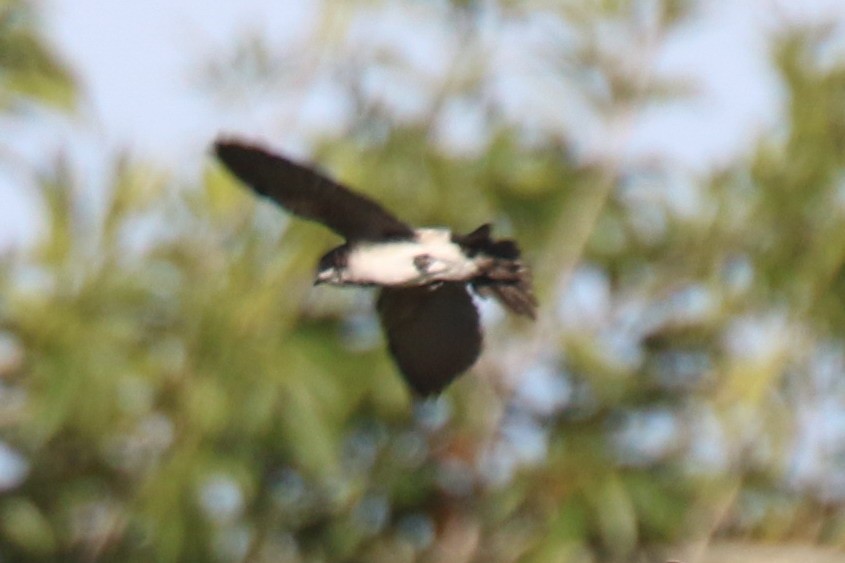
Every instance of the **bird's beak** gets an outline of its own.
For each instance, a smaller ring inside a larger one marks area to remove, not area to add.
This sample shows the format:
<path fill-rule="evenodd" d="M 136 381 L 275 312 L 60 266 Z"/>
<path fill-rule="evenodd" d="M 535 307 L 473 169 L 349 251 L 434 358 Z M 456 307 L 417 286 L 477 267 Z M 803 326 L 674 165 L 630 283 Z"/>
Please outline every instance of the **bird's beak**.
<path fill-rule="evenodd" d="M 314 280 L 313 285 L 315 286 L 325 284 L 331 282 L 334 277 L 334 272 L 331 270 L 323 270 L 325 271 L 318 272 Z"/>

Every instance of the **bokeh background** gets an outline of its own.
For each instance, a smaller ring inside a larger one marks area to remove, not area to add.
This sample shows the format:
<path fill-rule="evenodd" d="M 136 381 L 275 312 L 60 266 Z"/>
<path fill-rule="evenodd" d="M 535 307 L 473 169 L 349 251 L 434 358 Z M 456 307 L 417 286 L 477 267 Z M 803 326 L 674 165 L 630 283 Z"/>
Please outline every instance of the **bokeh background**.
<path fill-rule="evenodd" d="M 842 1 L 747 0 L 535 1 L 478 0 L 210 1 L 0 0 L 0 561 L 244 561 L 819 562 L 845 561 L 845 22 Z M 541 311 L 536 324 L 509 318 L 494 303 L 480 302 L 487 331 L 483 359 L 439 399 L 415 405 L 385 352 L 369 291 L 310 287 L 315 258 L 337 241 L 324 228 L 293 220 L 247 193 L 210 158 L 209 145 L 219 133 L 236 134 L 313 162 L 378 199 L 408 222 L 469 230 L 486 221 L 519 240 L 535 272 Z"/>

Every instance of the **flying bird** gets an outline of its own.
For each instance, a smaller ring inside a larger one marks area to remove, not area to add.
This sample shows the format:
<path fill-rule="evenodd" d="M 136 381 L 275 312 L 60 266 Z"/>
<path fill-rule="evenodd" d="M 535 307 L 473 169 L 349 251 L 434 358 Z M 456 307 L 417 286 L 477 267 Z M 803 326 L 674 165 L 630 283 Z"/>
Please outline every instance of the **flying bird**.
<path fill-rule="evenodd" d="M 491 225 L 485 224 L 468 234 L 461 235 L 444 228 L 413 228 L 395 217 L 374 201 L 329 178 L 312 167 L 298 163 L 253 144 L 223 137 L 214 144 L 216 156 L 234 175 L 258 194 L 274 201 L 292 214 L 324 225 L 345 239 L 345 243 L 329 251 L 319 260 L 314 283 L 342 286 L 375 286 L 380 288 L 376 306 L 389 350 L 406 382 L 420 396 L 437 394 L 459 375 L 474 364 L 481 352 L 482 334 L 478 313 L 469 290 L 483 297 L 492 296 L 514 313 L 534 319 L 537 303 L 532 290 L 530 271 L 521 259 L 519 248 L 513 240 L 491 238 Z"/>

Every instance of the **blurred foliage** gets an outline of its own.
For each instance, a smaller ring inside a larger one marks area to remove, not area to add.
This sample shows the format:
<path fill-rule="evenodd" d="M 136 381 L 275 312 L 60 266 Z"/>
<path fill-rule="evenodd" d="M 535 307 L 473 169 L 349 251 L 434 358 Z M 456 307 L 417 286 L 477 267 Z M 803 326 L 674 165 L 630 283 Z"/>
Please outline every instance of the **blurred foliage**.
<path fill-rule="evenodd" d="M 4 257 L 0 276 L 0 556 L 3 560 L 170 561 L 662 561 L 721 538 L 823 544 L 834 549 L 845 545 L 844 433 L 835 434 L 845 405 L 845 318 L 842 313 L 845 204 L 845 65 L 815 65 L 815 34 L 784 36 L 774 56 L 789 95 L 788 121 L 782 135 L 762 139 L 754 156 L 697 179 L 658 167 L 621 168 L 611 161 L 579 161 L 565 139 L 533 136 L 492 117 L 490 138 L 478 155 L 456 156 L 435 144 L 433 118 L 394 124 L 381 106 L 362 98 L 349 137 L 320 145 L 316 157 L 344 181 L 364 189 L 409 221 L 468 230 L 489 219 L 518 238 L 536 272 L 543 314 L 536 326 L 491 314 L 484 357 L 439 400 L 414 405 L 384 350 L 368 291 L 311 288 L 314 259 L 334 241 L 323 228 L 286 219 L 268 204 L 257 202 L 213 164 L 192 189 L 128 157 L 114 164 L 108 205 L 92 211 L 83 182 L 62 162 L 36 179 L 50 228 L 33 252 Z M 0 97 L 44 94 L 15 75 L 26 68 L 58 85 L 53 103 L 73 98 L 66 75 L 8 8 L 0 22 L 17 51 L 1 49 Z M 611 66 L 599 106 L 614 114 L 650 99 L 634 72 Z M 681 2 L 665 2 L 658 20 L 669 27 L 685 13 Z M 623 2 L 603 2 L 594 17 L 629 17 Z M 820 442 L 813 429 L 832 420 L 831 442 Z M 589 10 L 582 5 L 575 21 L 590 33 Z M 469 19 L 475 2 L 454 2 Z M 600 73 L 609 62 L 603 56 L 591 59 Z"/>
<path fill-rule="evenodd" d="M 11 110 L 17 102 L 32 100 L 51 105 L 61 109 L 71 109 L 75 102 L 75 89 L 71 75 L 61 62 L 35 31 L 33 10 L 24 0 L 0 0 L 0 111 L 6 112 Z"/>

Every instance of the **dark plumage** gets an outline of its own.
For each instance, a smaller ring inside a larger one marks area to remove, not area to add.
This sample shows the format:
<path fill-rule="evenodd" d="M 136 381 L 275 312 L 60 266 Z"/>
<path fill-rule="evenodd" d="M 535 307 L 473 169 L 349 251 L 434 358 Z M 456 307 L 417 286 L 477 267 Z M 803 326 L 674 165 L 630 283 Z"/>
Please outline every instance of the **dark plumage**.
<path fill-rule="evenodd" d="M 522 262 L 518 246 L 513 240 L 493 240 L 490 225 L 484 225 L 467 235 L 456 235 L 444 229 L 414 229 L 396 218 L 373 201 L 330 179 L 312 168 L 271 153 L 260 147 L 230 139 L 221 139 L 215 143 L 216 156 L 231 172 L 260 195 L 270 198 L 293 214 L 323 224 L 347 240 L 344 244 L 330 251 L 320 259 L 315 283 L 328 283 L 336 285 L 373 285 L 381 287 L 377 309 L 390 351 L 406 381 L 417 394 L 425 396 L 439 392 L 476 361 L 482 347 L 482 334 L 478 314 L 468 289 L 470 285 L 479 295 L 491 295 L 516 314 L 535 318 L 536 301 L 532 292 L 530 272 Z"/>
<path fill-rule="evenodd" d="M 473 365 L 480 353 L 482 345 L 482 334 L 478 313 L 465 284 L 460 282 L 443 282 L 434 287 L 424 286 L 397 288 L 386 287 L 381 290 L 377 302 L 377 308 L 390 350 L 407 382 L 419 394 L 423 396 L 439 392 L 460 374 Z"/>
<path fill-rule="evenodd" d="M 293 214 L 303 218 L 321 223 L 346 239 L 355 240 L 382 240 L 388 238 L 413 238 L 414 230 L 391 215 L 375 202 L 352 191 L 310 168 L 252 146 L 233 141 L 220 140 L 215 146 L 217 156 L 233 174 L 243 180 L 259 194 L 273 200 Z"/>

